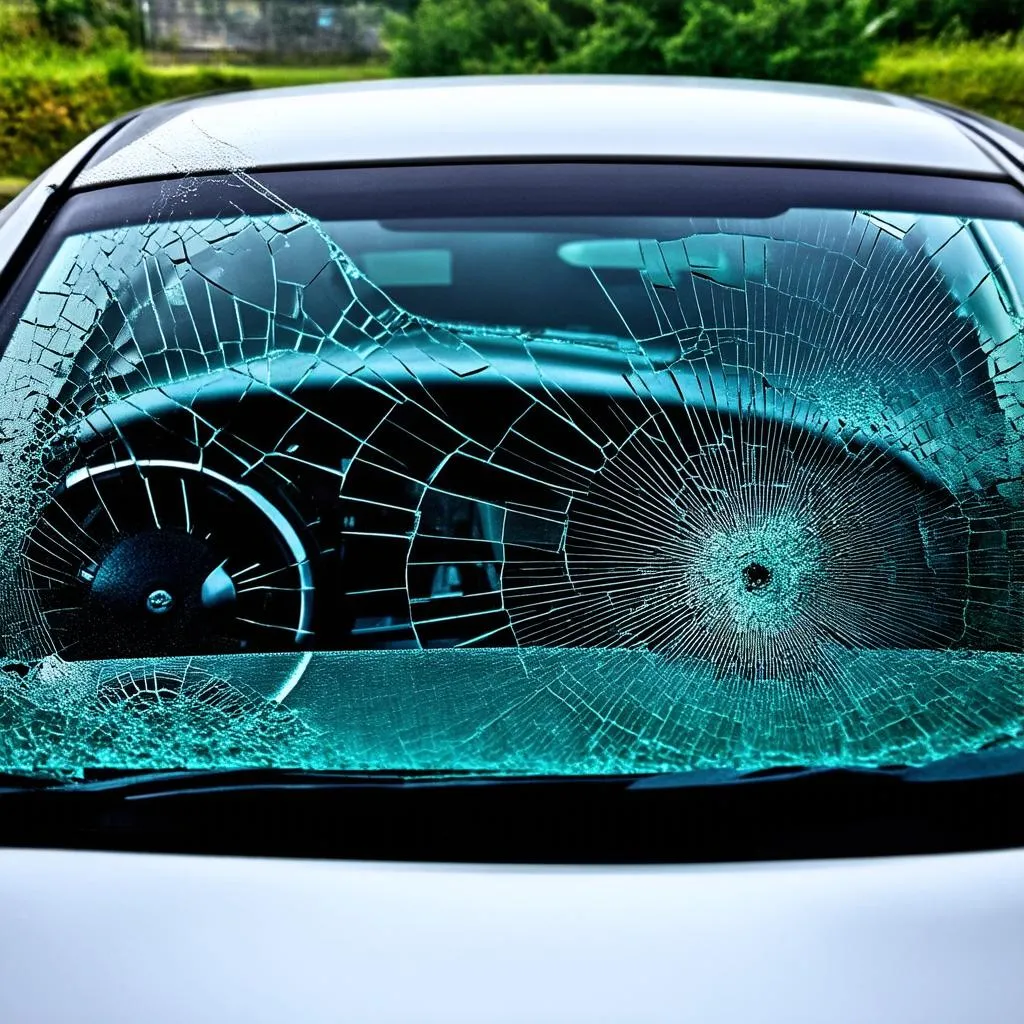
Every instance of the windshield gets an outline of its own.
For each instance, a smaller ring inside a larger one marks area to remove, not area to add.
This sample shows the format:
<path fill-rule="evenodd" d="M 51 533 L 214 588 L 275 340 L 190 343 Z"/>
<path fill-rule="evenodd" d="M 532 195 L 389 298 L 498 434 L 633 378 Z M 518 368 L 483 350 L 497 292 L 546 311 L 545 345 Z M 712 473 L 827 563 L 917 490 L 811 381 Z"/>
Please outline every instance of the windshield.
<path fill-rule="evenodd" d="M 3 307 L 0 608 L 3 643 L 0 770 L 74 775 L 93 768 L 285 768 L 560 775 L 914 765 L 1024 742 L 1024 483 L 1024 236 L 1019 195 L 1006 185 L 864 173 L 558 165 L 330 170 L 117 186 L 72 197 Z"/>

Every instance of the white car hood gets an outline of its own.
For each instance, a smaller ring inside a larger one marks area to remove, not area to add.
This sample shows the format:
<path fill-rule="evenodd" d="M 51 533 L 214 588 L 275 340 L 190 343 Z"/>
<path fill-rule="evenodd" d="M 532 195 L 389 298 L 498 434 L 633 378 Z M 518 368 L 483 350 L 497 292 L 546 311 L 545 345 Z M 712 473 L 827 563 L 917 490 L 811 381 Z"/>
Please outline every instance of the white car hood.
<path fill-rule="evenodd" d="M 322 1022 L 474 1022 L 699 1022 L 703 1024 L 847 1024 L 935 1024 L 1018 1020 L 1024 1006 L 1024 851 L 844 861 L 636 868 L 573 868 L 392 864 L 20 850 L 2 850 L 0 862 L 0 1020 L 13 1024 L 215 1022 L 318 1024 Z"/>

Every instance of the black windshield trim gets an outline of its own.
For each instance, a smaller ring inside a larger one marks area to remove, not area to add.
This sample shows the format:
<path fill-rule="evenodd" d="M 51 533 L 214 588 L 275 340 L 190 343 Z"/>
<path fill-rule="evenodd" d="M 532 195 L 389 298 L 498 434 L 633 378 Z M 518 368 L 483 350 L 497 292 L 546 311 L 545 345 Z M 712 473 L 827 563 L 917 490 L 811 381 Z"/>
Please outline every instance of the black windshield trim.
<path fill-rule="evenodd" d="M 959 178 L 953 175 L 797 166 L 662 162 L 554 161 L 545 162 L 409 163 L 251 172 L 251 177 L 270 193 L 319 219 L 358 219 L 424 217 L 552 215 L 767 216 L 792 208 L 855 209 L 871 208 L 1024 221 L 1024 192 L 1003 179 Z M 67 205 L 59 230 L 66 234 L 146 221 L 222 215 L 236 208 L 248 213 L 275 212 L 280 206 L 244 186 L 237 176 L 222 173 L 137 182 L 78 191 Z M 200 188 L 177 189 L 185 181 Z"/>
<path fill-rule="evenodd" d="M 1006 180 L 909 171 L 688 161 L 520 160 L 439 163 L 412 162 L 248 172 L 260 190 L 247 187 L 238 175 L 221 173 L 148 180 L 76 190 L 60 206 L 32 255 L 18 267 L 19 276 L 0 305 L 0 339 L 7 339 L 38 279 L 67 237 L 85 232 L 158 221 L 280 212 L 281 200 L 319 219 L 393 219 L 425 217 L 522 216 L 772 216 L 791 208 L 834 209 L 872 209 L 1006 220 L 1024 223 L 1024 191 Z"/>
<path fill-rule="evenodd" d="M 902 781 L 897 773 L 838 771 L 800 774 L 777 784 L 647 789 L 632 789 L 627 780 L 549 780 L 543 785 L 515 779 L 499 785 L 383 785 L 229 788 L 168 792 L 160 799 L 130 798 L 114 789 L 29 791 L 0 795 L 0 846 L 211 855 L 438 862 L 552 864 L 638 864 L 715 863 L 915 855 L 1024 847 L 1024 818 L 1018 813 L 1024 789 L 1024 775 L 918 785 Z"/>

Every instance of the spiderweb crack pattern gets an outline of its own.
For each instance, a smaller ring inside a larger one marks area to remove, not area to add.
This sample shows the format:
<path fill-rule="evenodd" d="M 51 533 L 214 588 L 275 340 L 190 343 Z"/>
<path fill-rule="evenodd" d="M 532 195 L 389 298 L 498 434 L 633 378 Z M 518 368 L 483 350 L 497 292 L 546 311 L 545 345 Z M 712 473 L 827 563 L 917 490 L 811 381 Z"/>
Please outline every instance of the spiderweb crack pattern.
<path fill-rule="evenodd" d="M 241 681 L 230 682 L 190 662 L 165 662 L 158 667 L 146 664 L 63 662 L 47 658 L 24 678 L 9 667 L 0 677 L 0 757 L 6 771 L 75 777 L 88 767 L 138 769 L 182 766 L 191 768 L 268 767 L 317 764 L 331 757 L 331 740 Z"/>
<path fill-rule="evenodd" d="M 356 266 L 325 225 L 278 199 L 241 171 L 237 187 L 278 205 L 278 213 L 152 222 L 68 238 L 38 285 L 0 361 L 4 395 L 0 481 L 6 504 L 0 582 L 7 656 L 47 668 L 9 677 L 6 758 L 108 764 L 241 763 L 566 772 L 920 761 L 1019 737 L 1024 694 L 1021 559 L 1024 426 L 1021 314 L 1014 295 L 1018 225 L 874 212 L 796 210 L 767 220 L 694 220 L 683 238 L 637 240 L 630 269 L 589 268 L 594 300 L 614 310 L 622 335 L 611 339 L 488 324 L 440 323 L 402 308 Z M 192 634 L 159 634 L 170 648 L 120 671 L 99 657 L 73 663 L 87 640 L 69 626 L 120 562 L 143 565 L 172 508 L 185 522 L 178 561 L 195 567 L 203 614 L 219 616 L 221 668 L 186 686 L 179 658 Z M 296 677 L 273 652 L 282 635 L 316 646 L 325 628 L 301 610 L 322 601 L 327 556 L 350 568 L 327 579 L 357 628 L 403 638 L 390 650 L 316 654 Z M 246 565 L 217 504 L 227 502 L 262 539 Z M 319 488 L 341 503 L 341 540 L 304 500 Z M 264 638 L 246 655 L 233 639 L 244 626 Z"/>

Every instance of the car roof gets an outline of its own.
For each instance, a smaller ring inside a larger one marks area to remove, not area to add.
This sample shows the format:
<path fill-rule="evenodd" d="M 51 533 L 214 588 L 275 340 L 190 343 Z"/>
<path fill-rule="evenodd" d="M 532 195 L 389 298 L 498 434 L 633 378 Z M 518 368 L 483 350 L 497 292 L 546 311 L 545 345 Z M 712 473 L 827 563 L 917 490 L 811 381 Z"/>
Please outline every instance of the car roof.
<path fill-rule="evenodd" d="M 167 104 L 144 111 L 100 147 L 74 184 L 83 187 L 207 172 L 380 163 L 512 159 L 657 159 L 861 167 L 1004 178 L 1001 168 L 954 120 L 914 100 L 874 91 L 837 87 L 674 77 L 564 76 L 495 76 L 381 81 L 244 92 Z"/>

